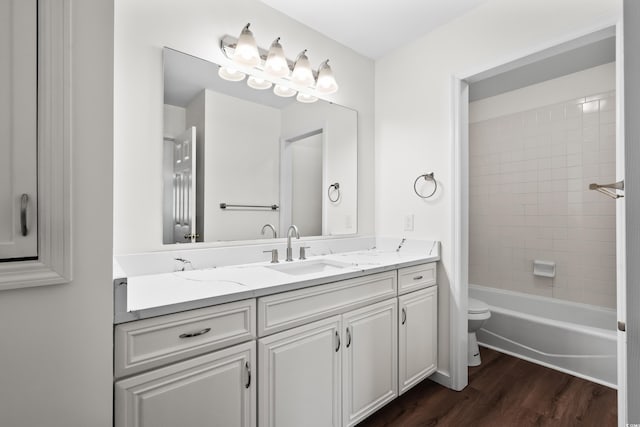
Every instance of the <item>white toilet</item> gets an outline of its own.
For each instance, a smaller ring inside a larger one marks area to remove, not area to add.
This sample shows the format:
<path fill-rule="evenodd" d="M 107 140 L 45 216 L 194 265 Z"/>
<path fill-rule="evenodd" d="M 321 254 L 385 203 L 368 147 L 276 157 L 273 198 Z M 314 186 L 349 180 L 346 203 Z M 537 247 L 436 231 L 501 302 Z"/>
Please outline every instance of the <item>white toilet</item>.
<path fill-rule="evenodd" d="M 488 305 L 482 301 L 470 298 L 468 300 L 468 366 L 477 366 L 481 364 L 481 359 L 479 349 L 477 342 L 476 332 L 491 316 Z"/>

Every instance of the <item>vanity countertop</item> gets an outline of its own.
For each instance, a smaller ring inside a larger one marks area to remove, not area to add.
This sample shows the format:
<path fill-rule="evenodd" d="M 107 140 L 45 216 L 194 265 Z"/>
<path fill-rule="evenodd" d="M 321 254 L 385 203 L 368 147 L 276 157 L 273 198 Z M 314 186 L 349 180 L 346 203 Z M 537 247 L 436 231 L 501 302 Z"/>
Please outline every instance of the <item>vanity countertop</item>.
<path fill-rule="evenodd" d="M 435 261 L 440 259 L 439 244 L 435 241 L 429 251 L 389 250 L 370 249 L 319 256 L 311 256 L 305 261 L 296 260 L 292 262 L 281 261 L 278 265 L 264 262 L 165 273 L 141 275 L 114 280 L 115 304 L 114 324 L 182 311 L 304 288 Z M 308 271 L 285 272 L 286 270 L 310 267 Z"/>

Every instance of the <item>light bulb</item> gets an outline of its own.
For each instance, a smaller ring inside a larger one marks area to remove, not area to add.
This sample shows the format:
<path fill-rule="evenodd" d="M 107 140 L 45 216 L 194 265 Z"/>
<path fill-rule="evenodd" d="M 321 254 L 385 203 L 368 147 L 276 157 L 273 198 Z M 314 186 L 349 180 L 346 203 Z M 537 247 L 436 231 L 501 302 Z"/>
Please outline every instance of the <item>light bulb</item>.
<path fill-rule="evenodd" d="M 223 79 L 229 81 L 240 81 L 245 78 L 246 74 L 240 71 L 230 67 L 223 66 L 218 69 L 218 75 Z"/>
<path fill-rule="evenodd" d="M 258 64 L 260 60 L 260 58 L 256 42 L 251 31 L 249 29 L 249 23 L 243 29 L 239 37 L 234 51 L 233 58 L 234 62 L 243 65 L 252 67 Z"/>
<path fill-rule="evenodd" d="M 264 72 L 268 75 L 274 78 L 280 78 L 288 75 L 290 71 L 288 65 L 282 46 L 279 42 L 280 38 L 278 37 L 271 45 L 265 64 Z"/>
<path fill-rule="evenodd" d="M 289 87 L 276 84 L 273 91 L 275 95 L 282 97 L 291 97 L 295 95 L 297 91 Z"/>
<path fill-rule="evenodd" d="M 254 89 L 261 90 L 269 89 L 272 85 L 273 84 L 269 81 L 262 78 L 257 77 L 253 76 L 249 76 L 247 83 L 248 86 Z"/>
<path fill-rule="evenodd" d="M 309 59 L 306 55 L 306 49 L 300 53 L 295 63 L 293 71 L 291 77 L 292 81 L 302 86 L 311 86 L 314 82 L 314 78 Z"/>
<path fill-rule="evenodd" d="M 321 65 L 319 69 L 316 87 L 316 91 L 320 93 L 327 94 L 335 93 L 339 89 L 330 66 L 328 64 L 329 60 L 325 60 Z"/>
<path fill-rule="evenodd" d="M 312 103 L 317 101 L 318 99 L 317 97 L 312 95 L 300 92 L 297 95 L 296 100 L 302 103 Z"/>

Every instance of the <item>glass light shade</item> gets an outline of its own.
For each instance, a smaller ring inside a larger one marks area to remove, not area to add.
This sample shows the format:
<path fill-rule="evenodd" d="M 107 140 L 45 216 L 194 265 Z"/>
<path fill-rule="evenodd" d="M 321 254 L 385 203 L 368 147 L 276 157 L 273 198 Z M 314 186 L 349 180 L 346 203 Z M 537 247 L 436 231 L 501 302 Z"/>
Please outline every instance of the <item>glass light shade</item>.
<path fill-rule="evenodd" d="M 306 55 L 306 49 L 299 54 L 294 66 L 291 77 L 292 81 L 302 86 L 311 86 L 315 82 L 309 59 Z"/>
<path fill-rule="evenodd" d="M 330 66 L 328 64 L 328 60 L 324 61 L 319 68 L 316 88 L 316 92 L 324 94 L 329 94 L 334 93 L 338 90 L 338 86 Z"/>
<path fill-rule="evenodd" d="M 223 66 L 218 69 L 218 75 L 223 79 L 229 81 L 239 81 L 243 80 L 246 76 L 246 74 L 240 71 L 230 67 Z"/>
<path fill-rule="evenodd" d="M 296 100 L 302 103 L 312 103 L 317 101 L 318 99 L 317 97 L 312 95 L 299 92 L 297 95 Z"/>
<path fill-rule="evenodd" d="M 253 76 L 249 76 L 247 83 L 248 86 L 254 89 L 261 90 L 269 89 L 272 85 L 273 84 L 269 81 L 262 78 Z"/>
<path fill-rule="evenodd" d="M 291 97 L 295 95 L 296 95 L 297 91 L 296 90 L 286 86 L 278 85 L 276 84 L 273 91 L 275 95 L 282 97 Z"/>
<path fill-rule="evenodd" d="M 239 64 L 252 67 L 258 64 L 260 60 L 260 58 L 256 42 L 251 31 L 249 29 L 249 23 L 243 29 L 238 39 L 233 56 L 233 61 Z"/>
<path fill-rule="evenodd" d="M 274 78 L 280 78 L 288 75 L 290 71 L 288 65 L 283 49 L 279 41 L 279 37 L 271 44 L 265 64 L 264 72 L 268 75 Z"/>

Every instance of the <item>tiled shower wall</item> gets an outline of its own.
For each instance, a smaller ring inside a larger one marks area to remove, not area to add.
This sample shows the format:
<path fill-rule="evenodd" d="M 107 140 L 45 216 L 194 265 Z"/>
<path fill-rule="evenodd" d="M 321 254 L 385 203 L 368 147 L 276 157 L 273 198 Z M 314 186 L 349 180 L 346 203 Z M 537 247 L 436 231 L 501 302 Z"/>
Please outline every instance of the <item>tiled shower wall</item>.
<path fill-rule="evenodd" d="M 616 303 L 615 201 L 595 191 L 587 190 L 590 183 L 610 183 L 615 181 L 615 92 L 608 92 L 469 124 L 469 283 L 614 308 Z M 556 278 L 533 276 L 533 260 L 552 261 L 556 263 Z"/>

